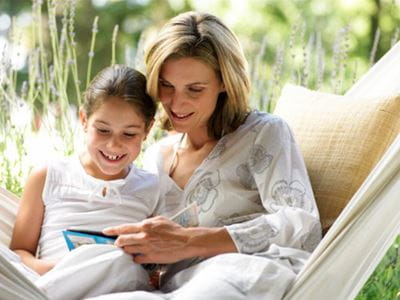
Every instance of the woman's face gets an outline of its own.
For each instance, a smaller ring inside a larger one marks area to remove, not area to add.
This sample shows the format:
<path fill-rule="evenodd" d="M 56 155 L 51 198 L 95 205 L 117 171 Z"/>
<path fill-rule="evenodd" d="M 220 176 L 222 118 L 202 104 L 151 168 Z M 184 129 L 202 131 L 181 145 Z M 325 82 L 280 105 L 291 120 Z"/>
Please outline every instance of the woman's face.
<path fill-rule="evenodd" d="M 107 180 L 123 178 L 127 173 L 129 164 L 139 155 L 142 142 L 146 136 L 147 132 L 143 118 L 137 114 L 134 108 L 128 103 L 117 97 L 110 97 L 103 102 L 88 118 L 82 110 L 80 116 L 83 127 L 87 137 L 87 149 L 86 154 L 82 158 L 82 162 L 87 172 L 93 176 L 102 179 Z"/>
<path fill-rule="evenodd" d="M 173 58 L 167 59 L 160 70 L 159 85 L 159 98 L 164 108 L 168 115 L 174 129 L 179 132 L 192 133 L 203 131 L 207 132 L 207 125 L 209 120 L 215 109 L 218 97 L 221 92 L 225 91 L 224 86 L 214 70 L 207 64 L 200 60 L 189 57 L 183 58 Z"/>

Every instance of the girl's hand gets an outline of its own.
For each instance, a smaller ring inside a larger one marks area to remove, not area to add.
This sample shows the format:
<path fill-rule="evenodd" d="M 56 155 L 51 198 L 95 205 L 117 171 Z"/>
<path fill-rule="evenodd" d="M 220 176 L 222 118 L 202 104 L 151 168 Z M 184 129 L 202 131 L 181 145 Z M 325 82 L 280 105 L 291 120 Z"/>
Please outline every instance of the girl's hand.
<path fill-rule="evenodd" d="M 56 265 L 55 261 L 39 259 L 34 256 L 33 254 L 28 251 L 24 250 L 15 250 L 14 252 L 20 256 L 21 260 L 24 264 L 28 266 L 40 275 L 43 275 L 52 269 Z"/>
<path fill-rule="evenodd" d="M 34 270 L 41 275 L 43 275 L 52 269 L 53 269 L 56 264 L 57 263 L 53 261 L 41 260 L 38 259 L 35 263 Z"/>
<path fill-rule="evenodd" d="M 176 223 L 164 217 L 158 216 L 150 218 L 138 223 L 126 224 L 114 227 L 107 228 L 102 232 L 108 235 L 120 235 L 115 242 L 116 246 L 120 247 L 126 252 L 134 255 L 134 261 L 141 264 L 146 263 L 173 263 L 192 256 L 189 249 L 189 242 L 191 239 L 191 229 L 183 227 Z"/>

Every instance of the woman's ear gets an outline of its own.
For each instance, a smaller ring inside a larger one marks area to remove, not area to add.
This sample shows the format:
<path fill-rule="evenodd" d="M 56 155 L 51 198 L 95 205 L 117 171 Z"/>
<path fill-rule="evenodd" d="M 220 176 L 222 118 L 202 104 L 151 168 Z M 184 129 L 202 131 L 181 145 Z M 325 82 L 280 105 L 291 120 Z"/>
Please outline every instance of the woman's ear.
<path fill-rule="evenodd" d="M 221 81 L 220 93 L 225 92 L 226 92 L 225 84 L 222 82 Z"/>
<path fill-rule="evenodd" d="M 79 112 L 79 116 L 80 122 L 85 133 L 86 131 L 87 133 L 88 124 L 87 115 L 83 108 L 80 108 Z"/>

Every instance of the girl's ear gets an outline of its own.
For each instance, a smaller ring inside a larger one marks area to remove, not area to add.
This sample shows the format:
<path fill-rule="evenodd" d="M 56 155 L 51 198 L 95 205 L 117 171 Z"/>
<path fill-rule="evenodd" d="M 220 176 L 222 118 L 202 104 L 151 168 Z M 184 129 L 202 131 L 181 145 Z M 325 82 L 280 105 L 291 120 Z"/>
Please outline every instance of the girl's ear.
<path fill-rule="evenodd" d="M 84 131 L 85 132 L 87 132 L 88 124 L 87 116 L 86 113 L 83 108 L 80 108 L 79 113 L 79 118 Z"/>
<path fill-rule="evenodd" d="M 145 131 L 145 136 L 143 140 L 147 140 L 146 139 L 149 133 L 155 122 L 155 121 L 153 118 L 150 123 L 147 127 Z"/>

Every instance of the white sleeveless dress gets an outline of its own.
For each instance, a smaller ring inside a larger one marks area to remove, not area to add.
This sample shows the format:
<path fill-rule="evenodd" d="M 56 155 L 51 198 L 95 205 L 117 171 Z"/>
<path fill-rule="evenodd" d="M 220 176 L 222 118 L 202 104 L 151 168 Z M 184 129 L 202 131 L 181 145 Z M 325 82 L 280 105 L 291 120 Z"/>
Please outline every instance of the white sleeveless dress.
<path fill-rule="evenodd" d="M 80 162 L 78 157 L 67 157 L 49 164 L 42 198 L 44 203 L 45 210 L 41 234 L 39 241 L 39 257 L 46 259 L 59 259 L 69 252 L 62 234 L 62 230 L 72 227 L 100 231 L 107 227 L 127 223 L 137 222 L 158 213 L 158 209 L 162 206 L 159 202 L 159 186 L 157 176 L 146 171 L 139 169 L 132 165 L 127 176 L 123 179 L 107 181 L 95 178 L 87 174 Z"/>
<path fill-rule="evenodd" d="M 123 179 L 107 181 L 95 178 L 87 174 L 80 162 L 78 157 L 67 157 L 62 159 L 49 163 L 42 197 L 45 208 L 44 216 L 39 244 L 38 258 L 46 259 L 59 261 L 53 269 L 41 276 L 23 264 L 18 255 L 6 247 L 0 246 L 0 254 L 8 260 L 19 271 L 45 292 L 50 299 L 81 299 L 106 293 L 138 290 L 152 290 L 153 288 L 149 283 L 148 272 L 140 265 L 134 263 L 132 257 L 119 248 L 112 245 L 84 245 L 70 252 L 61 232 L 70 227 L 100 231 L 107 227 L 127 223 L 137 222 L 153 215 L 158 215 L 164 206 L 161 201 L 158 176 L 131 165 L 128 175 Z"/>

